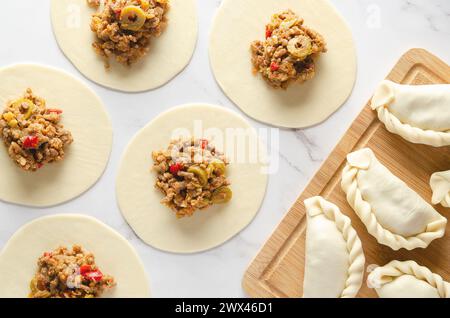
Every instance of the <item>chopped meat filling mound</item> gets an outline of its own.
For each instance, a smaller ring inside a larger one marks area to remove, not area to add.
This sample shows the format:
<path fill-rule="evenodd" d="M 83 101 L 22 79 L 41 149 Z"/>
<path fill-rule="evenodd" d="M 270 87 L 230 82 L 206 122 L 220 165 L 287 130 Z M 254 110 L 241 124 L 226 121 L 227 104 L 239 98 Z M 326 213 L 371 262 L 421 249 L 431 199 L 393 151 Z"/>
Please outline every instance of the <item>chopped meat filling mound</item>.
<path fill-rule="evenodd" d="M 38 268 L 35 275 L 31 281 L 30 286 L 31 291 L 29 295 L 30 298 L 95 298 L 100 297 L 105 290 L 113 288 L 116 284 L 113 277 L 102 273 L 96 264 L 94 255 L 83 250 L 82 246 L 74 245 L 71 250 L 65 247 L 60 247 L 51 252 L 45 252 L 38 260 Z"/>
<path fill-rule="evenodd" d="M 207 139 L 192 139 L 186 140 L 181 139 L 172 141 L 166 150 L 158 151 L 154 151 L 152 155 L 154 163 L 153 169 L 157 172 L 156 188 L 160 190 L 165 196 L 161 203 L 167 206 L 173 210 L 178 218 L 188 217 L 193 215 L 196 211 L 205 209 L 215 204 L 224 204 L 230 201 L 232 197 L 232 192 L 229 186 L 230 184 L 226 176 L 226 168 L 229 164 L 227 158 L 221 153 Z"/>
<path fill-rule="evenodd" d="M 169 9 L 169 0 L 104 0 L 103 5 L 98 1 L 87 0 L 90 6 L 97 6 L 100 8 L 97 13 L 93 14 L 90 26 L 96 37 L 93 47 L 96 53 L 104 59 L 106 68 L 110 67 L 109 60 L 112 56 L 118 63 L 129 66 L 135 63 L 147 54 L 152 37 L 159 37 L 162 33 L 167 24 L 167 19 L 166 15 Z"/>
<path fill-rule="evenodd" d="M 22 98 L 8 102 L 0 118 L 0 134 L 8 150 L 9 155 L 19 167 L 26 171 L 36 171 L 45 164 L 63 160 L 65 155 L 65 148 L 73 142 L 72 134 L 60 123 L 62 116 L 62 110 L 59 109 L 47 108 L 45 100 L 34 95 L 31 89 L 28 89 Z"/>
<path fill-rule="evenodd" d="M 263 77 L 272 87 L 286 89 L 290 83 L 295 82 L 302 83 L 311 79 L 315 76 L 316 70 L 315 62 L 321 53 L 327 52 L 325 40 L 320 34 L 304 25 L 304 20 L 290 10 L 278 14 L 274 14 L 271 21 L 266 27 L 266 41 L 254 41 L 251 45 L 252 61 L 255 73 L 260 73 Z"/>

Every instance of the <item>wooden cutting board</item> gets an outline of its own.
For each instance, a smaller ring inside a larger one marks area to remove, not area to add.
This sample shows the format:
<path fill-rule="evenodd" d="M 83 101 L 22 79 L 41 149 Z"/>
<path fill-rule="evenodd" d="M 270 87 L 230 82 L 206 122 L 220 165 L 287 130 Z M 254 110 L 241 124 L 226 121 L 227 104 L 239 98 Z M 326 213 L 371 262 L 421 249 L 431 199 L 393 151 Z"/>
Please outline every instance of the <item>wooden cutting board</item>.
<path fill-rule="evenodd" d="M 384 265 L 393 260 L 413 260 L 442 276 L 445 280 L 450 281 L 450 222 L 447 227 L 447 232 L 444 238 L 434 241 L 426 250 L 418 249 L 410 252 L 403 250 L 396 252 L 387 247 L 379 245 L 366 229 L 346 200 L 345 195 L 340 185 L 342 171 L 345 165 L 347 153 L 369 146 L 375 153 L 379 160 L 430 203 L 432 194 L 429 184 L 430 176 L 436 171 L 450 170 L 450 147 L 436 148 L 408 143 L 398 136 L 389 133 L 378 119 L 368 104 L 356 119 L 337 146 L 314 177 L 254 260 L 245 274 L 243 286 L 250 297 L 301 297 L 304 273 L 306 220 L 305 209 L 303 201 L 308 198 L 319 195 L 339 206 L 342 212 L 350 217 L 353 225 L 361 239 L 366 258 L 366 275 L 358 297 L 377 297 L 375 291 L 367 287 L 366 281 L 370 265 Z M 412 49 L 402 57 L 387 78 L 395 82 L 406 84 L 450 83 L 450 67 L 433 55 L 422 49 Z M 445 217 L 450 218 L 450 210 L 437 205 L 436 209 Z"/>

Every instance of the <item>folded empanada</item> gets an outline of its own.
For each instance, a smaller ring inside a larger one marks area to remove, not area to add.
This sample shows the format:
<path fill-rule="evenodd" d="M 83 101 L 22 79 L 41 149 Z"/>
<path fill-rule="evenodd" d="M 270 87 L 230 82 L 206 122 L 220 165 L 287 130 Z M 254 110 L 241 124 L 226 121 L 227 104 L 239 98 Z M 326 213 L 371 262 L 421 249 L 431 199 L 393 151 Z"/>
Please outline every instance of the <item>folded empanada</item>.
<path fill-rule="evenodd" d="M 307 216 L 306 254 L 303 297 L 308 298 L 350 298 L 355 297 L 361 287 L 363 279 L 365 259 L 362 248 L 361 242 L 348 217 L 342 214 L 338 207 L 320 197 L 314 197 L 305 201 Z"/>
<path fill-rule="evenodd" d="M 431 187 L 433 191 L 432 204 L 440 204 L 445 207 L 450 207 L 450 170 L 448 171 L 438 172 L 432 175 L 430 182 Z"/>
<path fill-rule="evenodd" d="M 434 240 L 444 236 L 447 223 L 447 219 L 440 215 L 435 209 L 378 161 L 371 149 L 366 148 L 348 155 L 342 178 L 342 187 L 347 196 L 348 201 L 367 228 L 369 233 L 376 238 L 379 243 L 390 247 L 394 250 L 404 249 L 411 250 L 417 248 L 425 248 Z"/>
<path fill-rule="evenodd" d="M 439 147 L 450 145 L 450 85 L 400 85 L 387 80 L 382 82 L 376 91 L 371 103 L 371 107 L 378 112 L 378 117 L 386 126 L 387 130 L 402 137 L 408 141 L 413 143 L 424 144 Z"/>
<path fill-rule="evenodd" d="M 427 268 L 419 265 L 413 261 L 399 262 L 401 261 L 393 261 L 385 266 L 376 268 L 368 277 L 368 285 L 375 289 L 380 298 L 450 298 L 450 284 L 444 281 L 442 277 L 433 273 Z"/>

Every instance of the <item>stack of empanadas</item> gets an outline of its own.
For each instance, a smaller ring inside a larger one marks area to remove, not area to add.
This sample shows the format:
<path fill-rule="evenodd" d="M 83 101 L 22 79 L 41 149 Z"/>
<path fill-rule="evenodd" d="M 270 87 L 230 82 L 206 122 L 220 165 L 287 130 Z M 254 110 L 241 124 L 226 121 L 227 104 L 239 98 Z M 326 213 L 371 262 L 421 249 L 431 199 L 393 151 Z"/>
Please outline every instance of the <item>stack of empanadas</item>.
<path fill-rule="evenodd" d="M 343 172 L 341 184 L 350 205 L 366 227 L 368 231 L 379 243 L 395 250 L 406 249 L 426 248 L 435 240 L 443 237 L 446 231 L 447 219 L 440 214 L 420 196 L 379 161 L 371 149 L 366 148 L 347 155 L 347 163 Z M 365 260 L 360 240 L 349 219 L 341 213 L 338 207 L 320 197 L 315 197 L 304 201 L 308 217 L 306 241 L 306 255 L 304 288 L 304 297 L 355 297 L 362 284 Z M 371 105 L 389 131 L 402 137 L 409 142 L 439 147 L 450 145 L 450 85 L 434 85 L 412 86 L 396 84 L 390 81 L 383 81 L 376 91 Z M 450 298 L 450 283 L 446 282 L 438 275 L 412 261 L 402 262 L 394 261 L 382 267 L 377 267 L 369 276 L 368 281 L 369 287 L 374 288 L 380 297 L 398 298 L 409 297 L 432 298 Z M 450 207 L 450 171 L 437 172 L 431 177 L 430 184 L 433 191 L 432 203 Z"/>

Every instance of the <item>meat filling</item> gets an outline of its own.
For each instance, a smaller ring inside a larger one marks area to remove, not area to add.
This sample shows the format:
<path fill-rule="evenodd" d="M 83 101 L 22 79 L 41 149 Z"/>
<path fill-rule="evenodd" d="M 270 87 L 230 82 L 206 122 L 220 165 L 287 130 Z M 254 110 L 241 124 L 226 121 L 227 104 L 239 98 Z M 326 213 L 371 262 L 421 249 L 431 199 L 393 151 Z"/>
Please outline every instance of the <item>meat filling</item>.
<path fill-rule="evenodd" d="M 102 5 L 97 1 L 88 0 L 88 4 L 92 6 L 99 6 L 100 8 L 97 13 L 93 14 L 90 26 L 96 37 L 93 47 L 96 53 L 105 60 L 105 67 L 110 68 L 109 59 L 114 58 L 119 63 L 123 65 L 129 66 L 135 63 L 147 54 L 152 38 L 160 36 L 167 24 L 167 19 L 166 15 L 169 9 L 169 0 L 104 0 Z"/>
<path fill-rule="evenodd" d="M 152 154 L 154 165 L 153 169 L 157 172 L 156 188 L 160 190 L 165 196 L 161 202 L 173 210 L 178 218 L 192 216 L 196 211 L 205 209 L 215 204 L 223 204 L 229 202 L 232 197 L 232 192 L 230 188 L 230 183 L 226 176 L 226 168 L 229 164 L 227 158 L 212 145 L 210 141 L 203 139 L 180 140 L 173 140 L 166 150 L 158 151 L 154 151 Z"/>
<path fill-rule="evenodd" d="M 316 75 L 316 67 L 315 62 L 321 53 L 327 52 L 325 40 L 320 34 L 304 25 L 304 20 L 290 10 L 278 14 L 274 14 L 271 21 L 266 27 L 266 41 L 254 41 L 251 45 L 252 61 L 255 73 L 261 74 L 268 84 L 275 88 L 279 88 L 286 89 L 293 82 L 302 83 L 311 79 Z"/>
<path fill-rule="evenodd" d="M 30 286 L 31 291 L 29 295 L 30 298 L 95 298 L 100 297 L 105 290 L 112 288 L 116 285 L 113 277 L 102 273 L 96 264 L 94 255 L 83 250 L 82 246 L 74 245 L 71 250 L 65 247 L 60 247 L 51 252 L 46 252 L 38 259 L 38 268 L 35 275 L 31 281 Z"/>
<path fill-rule="evenodd" d="M 45 100 L 34 95 L 31 89 L 28 89 L 22 98 L 8 102 L 0 118 L 0 134 L 8 150 L 9 155 L 19 167 L 26 171 L 36 171 L 46 164 L 63 160 L 65 155 L 65 150 L 73 141 L 72 135 L 61 123 L 63 110 L 55 108 L 47 108 Z"/>

